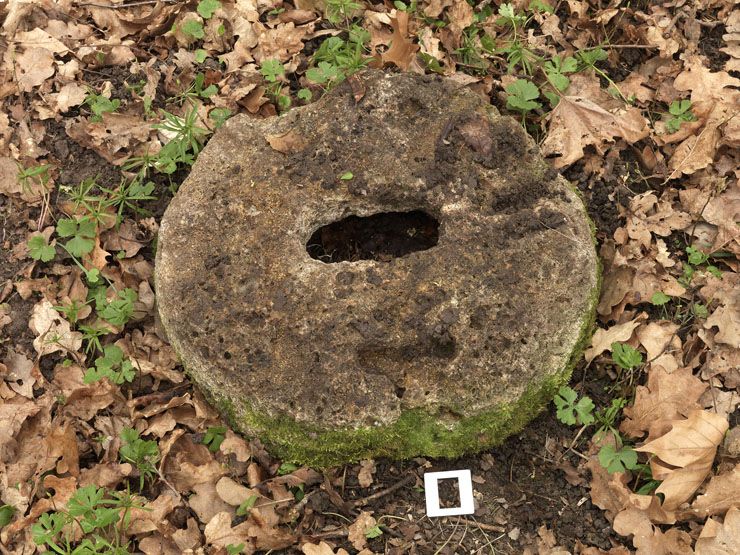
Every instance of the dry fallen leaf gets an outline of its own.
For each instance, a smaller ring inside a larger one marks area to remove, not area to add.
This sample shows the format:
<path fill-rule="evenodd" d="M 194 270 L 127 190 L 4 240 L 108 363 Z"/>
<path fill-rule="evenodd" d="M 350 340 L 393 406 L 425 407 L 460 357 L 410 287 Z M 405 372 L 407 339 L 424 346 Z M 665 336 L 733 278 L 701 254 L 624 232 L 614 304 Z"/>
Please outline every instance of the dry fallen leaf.
<path fill-rule="evenodd" d="M 737 504 L 740 497 L 740 464 L 736 464 L 732 470 L 712 477 L 709 482 L 704 493 L 696 498 L 691 507 L 692 510 L 702 517 L 709 516 L 722 515 L 733 505 Z"/>
<path fill-rule="evenodd" d="M 649 130 L 645 119 L 638 109 L 627 106 L 608 95 L 600 86 L 598 78 L 594 75 L 576 74 L 571 78 L 571 85 L 549 116 L 549 132 L 542 146 L 543 154 L 553 158 L 553 163 L 556 168 L 563 168 L 582 158 L 585 146 L 592 146 L 602 155 L 605 151 L 605 144 L 613 141 L 616 136 L 631 144 L 648 136 Z"/>
<path fill-rule="evenodd" d="M 360 466 L 360 470 L 358 474 L 358 482 L 361 487 L 366 488 L 373 484 L 373 475 L 376 470 L 374 461 L 371 459 L 367 460 L 361 461 Z"/>
<path fill-rule="evenodd" d="M 708 411 L 696 410 L 691 412 L 686 420 L 675 421 L 671 430 L 666 434 L 635 449 L 636 451 L 651 453 L 661 460 L 651 462 L 654 478 L 662 481 L 656 492 L 665 495 L 663 506 L 666 510 L 674 510 L 681 504 L 689 500 L 710 472 L 716 450 L 729 426 L 726 418 Z M 661 461 L 676 468 L 659 465 Z"/>
<path fill-rule="evenodd" d="M 710 519 L 707 523 L 695 545 L 695 555 L 737 555 L 740 544 L 740 509 L 736 506 L 729 510 L 725 516 L 724 521 L 721 525 Z"/>
<path fill-rule="evenodd" d="M 383 63 L 392 63 L 404 71 L 408 70 L 410 66 L 415 59 L 415 54 L 420 47 L 408 38 L 408 25 L 409 17 L 407 12 L 397 11 L 395 19 L 392 19 L 390 23 L 394 31 L 390 48 L 381 55 Z"/>
<path fill-rule="evenodd" d="M 347 551 L 341 548 L 336 551 L 327 543 L 322 541 L 318 545 L 309 543 L 306 543 L 301 546 L 301 549 L 304 555 L 349 555 Z"/>
<path fill-rule="evenodd" d="M 37 335 L 32 344 L 40 357 L 57 351 L 67 352 L 76 352 L 82 345 L 82 333 L 71 331 L 70 325 L 59 313 L 48 300 L 44 299 L 35 305 L 29 323 L 29 327 Z"/>
<path fill-rule="evenodd" d="M 362 511 L 355 521 L 349 527 L 349 532 L 348 539 L 358 551 L 367 548 L 367 540 L 366 533 L 371 529 L 376 526 L 377 522 L 375 518 L 373 518 L 369 512 Z"/>
<path fill-rule="evenodd" d="M 663 427 L 668 423 L 676 420 L 699 408 L 697 401 L 708 385 L 694 376 L 688 367 L 669 372 L 659 366 L 653 366 L 648 373 L 648 380 L 646 386 L 637 386 L 635 400 L 632 406 L 626 407 L 624 411 L 625 419 L 620 427 L 621 431 L 632 437 L 641 437 L 648 431 L 653 436 L 651 431 Z"/>

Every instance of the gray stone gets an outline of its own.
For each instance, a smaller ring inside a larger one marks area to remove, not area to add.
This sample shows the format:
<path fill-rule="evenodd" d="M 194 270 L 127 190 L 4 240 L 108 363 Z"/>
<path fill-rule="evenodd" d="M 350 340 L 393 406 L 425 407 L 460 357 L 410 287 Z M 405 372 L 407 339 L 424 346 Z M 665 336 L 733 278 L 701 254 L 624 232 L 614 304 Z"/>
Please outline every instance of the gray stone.
<path fill-rule="evenodd" d="M 233 117 L 212 138 L 164 215 L 158 244 L 156 283 L 161 320 L 189 375 L 238 430 L 264 439 L 277 455 L 322 467 L 367 457 L 455 456 L 494 445 L 524 426 L 567 380 L 591 328 L 598 293 L 599 271 L 591 225 L 579 196 L 540 156 L 536 146 L 517 123 L 459 84 L 436 77 L 368 71 L 355 76 L 315 103 L 263 121 L 243 115 Z"/>

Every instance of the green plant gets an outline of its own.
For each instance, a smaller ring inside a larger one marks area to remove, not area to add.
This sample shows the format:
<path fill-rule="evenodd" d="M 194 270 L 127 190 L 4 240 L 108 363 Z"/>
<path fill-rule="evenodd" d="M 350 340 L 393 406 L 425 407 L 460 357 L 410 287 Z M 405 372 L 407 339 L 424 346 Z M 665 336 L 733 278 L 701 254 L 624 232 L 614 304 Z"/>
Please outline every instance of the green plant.
<path fill-rule="evenodd" d="M 516 79 L 518 80 L 504 88 L 507 93 L 507 108 L 521 112 L 523 121 L 526 114 L 531 111 L 541 108 L 541 104 L 534 99 L 539 98 L 540 92 L 536 85 L 529 81 L 524 79 Z"/>
<path fill-rule="evenodd" d="M 267 95 L 275 104 L 279 110 L 284 111 L 290 107 L 291 103 L 290 96 L 282 93 L 284 85 L 285 69 L 282 63 L 275 59 L 269 59 L 262 62 L 260 72 L 263 76 L 268 84 L 266 91 Z"/>
<path fill-rule="evenodd" d="M 326 19 L 335 26 L 341 23 L 347 24 L 352 13 L 353 12 L 362 8 L 362 5 L 352 0 L 325 0 L 325 9 Z"/>
<path fill-rule="evenodd" d="M 566 75 L 576 72 L 578 68 L 578 63 L 576 59 L 570 56 L 563 59 L 559 56 L 555 56 L 550 60 L 545 62 L 542 67 L 548 82 L 555 90 L 555 92 L 545 90 L 544 94 L 548 99 L 553 108 L 558 104 L 560 97 L 558 93 L 564 93 L 568 88 L 570 84 L 570 80 Z"/>
<path fill-rule="evenodd" d="M 169 175 L 173 173 L 182 165 L 191 166 L 202 149 L 206 138 L 210 133 L 210 131 L 197 125 L 197 109 L 193 105 L 183 117 L 164 111 L 162 113 L 163 121 L 151 127 L 161 131 L 171 138 L 154 157 L 147 161 L 144 170 L 150 164 L 156 171 Z"/>
<path fill-rule="evenodd" d="M 103 319 L 115 326 L 122 326 L 126 324 L 133 314 L 134 304 L 138 297 L 136 291 L 130 288 L 126 288 L 120 291 L 116 291 L 112 300 L 107 300 L 107 287 L 102 286 L 90 291 L 95 302 L 97 314 Z"/>
<path fill-rule="evenodd" d="M 124 383 L 133 381 L 135 375 L 135 371 L 132 362 L 124 357 L 123 351 L 117 346 L 111 344 L 104 347 L 104 355 L 95 359 L 95 368 L 88 369 L 84 375 L 84 383 L 92 383 L 106 377 L 114 383 L 120 385 Z"/>
<path fill-rule="evenodd" d="M 40 187 L 42 191 L 48 192 L 48 185 L 50 181 L 49 170 L 51 166 L 47 164 L 33 166 L 26 168 L 19 164 L 17 164 L 18 170 L 18 174 L 17 176 L 23 190 L 30 193 L 34 184 Z"/>
<path fill-rule="evenodd" d="M 637 453 L 632 447 L 624 445 L 617 447 L 610 445 L 604 445 L 600 450 L 598 454 L 598 458 L 601 465 L 611 474 L 617 472 L 623 472 L 626 470 L 634 470 L 637 466 L 638 462 Z"/>
<path fill-rule="evenodd" d="M 203 444 L 207 445 L 211 452 L 217 452 L 225 438 L 225 434 L 228 428 L 221 426 L 209 427 L 206 432 L 203 439 Z"/>
<path fill-rule="evenodd" d="M 196 19 L 189 19 L 183 23 L 180 29 L 185 34 L 190 36 L 195 39 L 202 39 L 205 37 L 205 33 L 204 28 L 202 22 Z"/>
<path fill-rule="evenodd" d="M 593 413 L 595 406 L 592 400 L 588 396 L 584 396 L 576 402 L 578 396 L 577 392 L 568 386 L 562 386 L 555 397 L 554 402 L 557 408 L 556 415 L 560 421 L 568 425 L 587 425 L 594 422 L 594 417 Z"/>
<path fill-rule="evenodd" d="M 669 114 L 667 114 L 666 129 L 671 133 L 677 132 L 680 128 L 682 123 L 687 122 L 694 121 L 697 119 L 692 110 L 692 102 L 687 99 L 682 100 L 674 100 L 669 106 Z"/>
<path fill-rule="evenodd" d="M 380 525 L 376 524 L 376 525 L 371 527 L 366 530 L 364 535 L 368 539 L 373 539 L 382 536 L 383 532 Z"/>
<path fill-rule="evenodd" d="M 12 519 L 15 512 L 15 508 L 13 506 L 5 504 L 5 505 L 0 506 L 0 530 L 5 526 L 10 523 Z"/>
<path fill-rule="evenodd" d="M 217 0 L 200 0 L 197 6 L 196 10 L 200 16 L 207 20 L 211 18 L 217 10 L 221 8 L 221 3 Z"/>
<path fill-rule="evenodd" d="M 87 105 L 92 113 L 89 121 L 97 122 L 102 120 L 103 114 L 115 112 L 120 106 L 120 99 L 110 99 L 102 95 L 99 95 L 92 91 L 89 91 L 83 105 Z"/>
<path fill-rule="evenodd" d="M 650 301 L 653 305 L 658 306 L 662 306 L 668 303 L 672 298 L 661 291 L 656 291 L 651 297 Z"/>
<path fill-rule="evenodd" d="M 218 88 L 215 84 L 211 84 L 205 87 L 205 75 L 199 72 L 195 76 L 192 83 L 187 88 L 187 89 L 175 96 L 167 100 L 168 103 L 175 102 L 182 105 L 186 100 L 192 102 L 198 99 L 207 99 L 218 93 Z"/>
<path fill-rule="evenodd" d="M 276 473 L 280 476 L 286 475 L 291 473 L 300 468 L 296 464 L 285 462 L 280 465 Z"/>
<path fill-rule="evenodd" d="M 150 441 L 141 439 L 138 431 L 132 428 L 124 428 L 120 434 L 122 444 L 119 450 L 119 454 L 121 461 L 133 464 L 139 471 L 140 480 L 139 489 L 142 490 L 146 479 L 150 479 L 157 474 L 156 464 L 159 459 L 159 450 L 156 441 Z"/>
<path fill-rule="evenodd" d="M 363 68 L 367 65 L 370 59 L 366 54 L 366 44 L 370 38 L 369 33 L 360 26 L 354 25 L 349 28 L 347 41 L 339 36 L 330 37 L 323 41 L 312 57 L 312 67 L 305 72 L 309 81 L 322 86 L 328 90 L 345 80 L 349 76 Z"/>
<path fill-rule="evenodd" d="M 624 370 L 631 370 L 641 365 L 643 361 L 643 357 L 641 353 L 634 348 L 627 344 L 614 342 L 611 346 L 612 356 L 614 363 Z"/>
<path fill-rule="evenodd" d="M 145 212 L 136 203 L 157 199 L 152 194 L 155 188 L 155 184 L 151 181 L 143 182 L 139 179 L 135 179 L 129 182 L 122 181 L 117 188 L 111 189 L 100 187 L 102 191 L 108 194 L 105 204 L 111 207 L 116 211 L 117 217 L 116 221 L 117 225 L 121 223 L 123 219 L 123 214 L 126 209 L 141 215 Z"/>
<path fill-rule="evenodd" d="M 77 323 L 79 317 L 79 313 L 82 309 L 88 303 L 81 303 L 76 300 L 72 300 L 68 305 L 60 306 L 54 306 L 53 308 L 63 315 L 67 321 L 73 324 Z"/>
<path fill-rule="evenodd" d="M 69 218 L 60 219 L 57 223 L 56 231 L 59 236 L 65 238 L 70 238 L 66 243 L 62 245 L 65 250 L 74 257 L 80 258 L 94 249 L 97 224 L 90 216 L 84 216 L 75 219 Z"/>
<path fill-rule="evenodd" d="M 31 258 L 45 262 L 51 261 L 55 257 L 56 253 L 54 246 L 49 244 L 43 235 L 34 235 L 27 241 L 27 247 Z"/>
<path fill-rule="evenodd" d="M 32 539 L 36 545 L 42 546 L 48 551 L 62 555 L 119 555 L 131 553 L 130 543 L 126 539 L 126 530 L 129 526 L 131 509 L 144 507 L 143 503 L 128 492 L 109 492 L 103 488 L 90 485 L 76 491 L 69 500 L 66 509 L 42 514 L 31 528 Z"/>
<path fill-rule="evenodd" d="M 237 555 L 242 553 L 245 547 L 245 546 L 244 542 L 239 544 L 230 544 L 226 546 L 227 555 Z"/>

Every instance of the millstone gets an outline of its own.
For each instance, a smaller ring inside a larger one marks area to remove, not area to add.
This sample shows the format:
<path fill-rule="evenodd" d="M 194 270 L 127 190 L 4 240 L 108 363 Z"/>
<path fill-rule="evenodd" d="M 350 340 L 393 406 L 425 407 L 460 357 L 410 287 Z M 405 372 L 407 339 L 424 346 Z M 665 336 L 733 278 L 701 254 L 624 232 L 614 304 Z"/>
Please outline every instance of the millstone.
<path fill-rule="evenodd" d="M 212 138 L 168 208 L 160 227 L 155 283 L 162 322 L 189 375 L 238 430 L 267 442 L 276 454 L 296 462 L 325 466 L 371 457 L 456 456 L 495 445 L 530 421 L 567 381 L 590 330 L 598 294 L 599 270 L 591 225 L 579 196 L 542 158 L 519 124 L 458 84 L 438 77 L 368 71 L 354 76 L 315 103 L 269 119 L 234 116 Z"/>

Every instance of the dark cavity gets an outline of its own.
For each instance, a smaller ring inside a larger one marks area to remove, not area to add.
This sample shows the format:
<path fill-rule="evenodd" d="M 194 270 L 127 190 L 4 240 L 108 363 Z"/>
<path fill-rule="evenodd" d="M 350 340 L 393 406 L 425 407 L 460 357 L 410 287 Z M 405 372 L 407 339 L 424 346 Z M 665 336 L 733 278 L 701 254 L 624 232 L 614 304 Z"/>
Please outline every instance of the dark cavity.
<path fill-rule="evenodd" d="M 402 257 L 414 252 L 426 250 L 437 245 L 439 237 L 439 222 L 424 211 L 416 210 L 405 212 L 384 212 L 365 217 L 351 216 L 319 228 L 310 238 L 305 248 L 311 257 L 326 263 L 351 262 L 363 260 L 389 261 L 394 258 Z"/>

